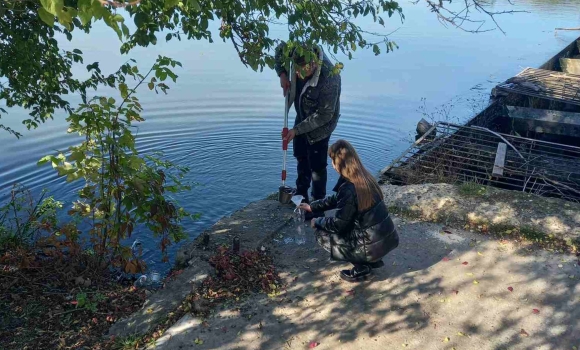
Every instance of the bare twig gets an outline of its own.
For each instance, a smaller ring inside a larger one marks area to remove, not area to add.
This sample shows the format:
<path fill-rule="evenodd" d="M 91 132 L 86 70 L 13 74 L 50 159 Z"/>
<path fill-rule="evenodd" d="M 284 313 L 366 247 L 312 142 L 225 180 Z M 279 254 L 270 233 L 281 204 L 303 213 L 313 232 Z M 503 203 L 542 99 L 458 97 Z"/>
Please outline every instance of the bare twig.
<path fill-rule="evenodd" d="M 504 35 L 505 32 L 496 20 L 496 16 L 506 14 L 525 13 L 528 11 L 513 10 L 495 11 L 488 9 L 489 5 L 485 2 L 481 0 L 463 0 L 463 6 L 459 9 L 451 8 L 452 0 L 414 0 L 412 3 L 417 4 L 421 2 L 425 2 L 430 10 L 437 15 L 438 20 L 444 25 L 448 24 L 461 30 L 472 33 L 480 33 L 494 30 L 494 28 L 484 29 L 485 19 L 474 19 L 472 15 L 474 11 L 483 14 L 492 20 L 496 28 L 500 30 Z M 467 23 L 478 25 L 476 29 L 471 29 L 465 26 Z"/>

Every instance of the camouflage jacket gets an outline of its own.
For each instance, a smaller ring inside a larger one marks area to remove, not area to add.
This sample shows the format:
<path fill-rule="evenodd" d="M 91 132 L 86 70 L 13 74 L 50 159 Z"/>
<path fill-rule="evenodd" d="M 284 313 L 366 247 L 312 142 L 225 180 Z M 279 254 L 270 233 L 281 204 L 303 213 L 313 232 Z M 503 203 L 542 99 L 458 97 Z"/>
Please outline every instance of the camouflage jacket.
<path fill-rule="evenodd" d="M 320 47 L 317 47 L 316 51 L 322 64 L 318 65 L 317 69 L 310 79 L 306 82 L 302 91 L 295 91 L 296 76 L 290 78 L 292 85 L 289 108 L 295 100 L 293 93 L 300 93 L 299 105 L 295 107 L 297 114 L 294 127 L 297 136 L 305 134 L 310 144 L 315 143 L 329 137 L 336 127 L 340 116 L 340 106 L 341 78 L 339 74 L 331 74 L 333 65 Z M 282 54 L 283 54 L 284 41 L 276 48 L 275 61 L 275 70 L 279 77 L 283 72 L 287 74 L 287 70 L 284 66 Z"/>

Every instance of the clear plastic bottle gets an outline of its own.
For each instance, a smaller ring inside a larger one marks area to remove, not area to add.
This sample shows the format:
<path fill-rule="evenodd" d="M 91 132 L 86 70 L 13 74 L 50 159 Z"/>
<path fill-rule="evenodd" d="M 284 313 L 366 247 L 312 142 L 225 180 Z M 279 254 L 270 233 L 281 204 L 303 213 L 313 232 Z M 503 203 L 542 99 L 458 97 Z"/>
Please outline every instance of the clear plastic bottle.
<path fill-rule="evenodd" d="M 305 213 L 302 209 L 296 208 L 294 211 L 294 221 L 296 229 L 296 235 L 295 240 L 296 244 L 300 245 L 305 244 L 306 240 L 305 234 L 304 220 L 305 222 Z"/>

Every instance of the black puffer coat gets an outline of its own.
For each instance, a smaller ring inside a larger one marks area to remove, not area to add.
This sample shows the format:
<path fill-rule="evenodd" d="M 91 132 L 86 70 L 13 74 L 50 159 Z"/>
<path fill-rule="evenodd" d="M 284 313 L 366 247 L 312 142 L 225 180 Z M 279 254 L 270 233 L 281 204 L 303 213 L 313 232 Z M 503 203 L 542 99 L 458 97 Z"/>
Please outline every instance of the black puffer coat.
<path fill-rule="evenodd" d="M 354 184 L 341 177 L 334 188 L 335 194 L 324 199 L 312 202 L 311 207 L 314 212 L 336 209 L 335 217 L 324 217 L 316 219 L 315 224 L 316 228 L 325 231 L 330 235 L 331 251 L 331 259 L 347 261 L 354 263 L 371 263 L 380 260 L 399 245 L 399 237 L 385 204 L 377 193 L 374 206 L 363 212 L 358 211 L 358 203 Z"/>

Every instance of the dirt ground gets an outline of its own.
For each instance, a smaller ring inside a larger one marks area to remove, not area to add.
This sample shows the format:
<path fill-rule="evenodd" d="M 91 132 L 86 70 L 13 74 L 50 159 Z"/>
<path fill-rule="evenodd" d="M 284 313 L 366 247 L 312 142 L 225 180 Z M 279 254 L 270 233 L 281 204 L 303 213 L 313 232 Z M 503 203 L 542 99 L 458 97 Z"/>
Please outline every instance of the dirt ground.
<path fill-rule="evenodd" d="M 442 230 L 443 225 L 397 219 L 401 245 L 384 259 L 385 267 L 375 270 L 374 280 L 353 285 L 339 279 L 338 273 L 350 265 L 330 261 L 327 253 L 315 244 L 312 230 L 304 225 L 304 235 L 299 235 L 294 223 L 265 234 L 288 219 L 291 209 L 283 208 L 273 201 L 263 201 L 251 205 L 249 210 L 238 212 L 231 218 L 224 218 L 215 231 L 228 241 L 232 232 L 244 235 L 242 247 L 263 247 L 272 254 L 287 288 L 277 297 L 255 294 L 233 304 L 225 305 L 205 320 L 186 315 L 164 333 L 149 349 L 378 349 L 553 349 L 579 349 L 580 344 L 580 267 L 576 256 L 531 249 L 514 243 L 462 230 Z M 183 256 L 195 262 L 182 276 L 194 276 L 199 269 L 206 271 L 191 245 L 182 252 Z M 275 216 L 258 218 L 255 214 L 266 207 L 275 212 Z M 171 283 L 186 285 L 189 290 L 191 281 L 182 279 Z M 156 300 L 170 299 L 170 294 L 160 293 Z M 230 223 L 233 229 L 224 228 Z"/>

